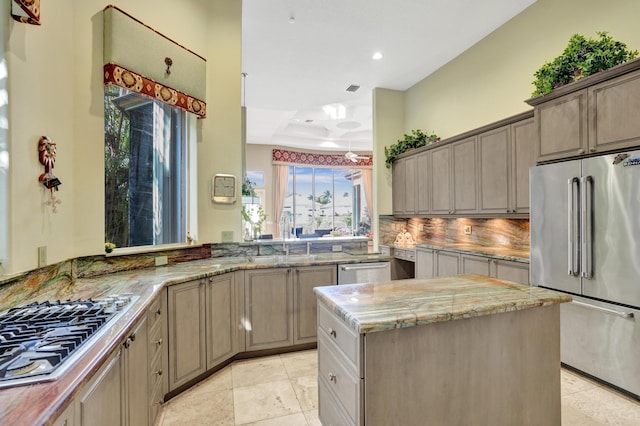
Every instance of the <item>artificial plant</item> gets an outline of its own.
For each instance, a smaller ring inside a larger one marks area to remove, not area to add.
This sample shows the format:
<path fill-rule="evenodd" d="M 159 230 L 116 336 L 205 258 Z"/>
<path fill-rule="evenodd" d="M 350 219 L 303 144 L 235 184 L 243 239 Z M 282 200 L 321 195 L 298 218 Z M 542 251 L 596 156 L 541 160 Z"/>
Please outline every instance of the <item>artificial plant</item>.
<path fill-rule="evenodd" d="M 398 140 L 395 144 L 384 147 L 385 157 L 386 157 L 385 162 L 387 168 L 391 168 L 393 162 L 397 156 L 411 149 L 418 148 L 439 141 L 440 139 L 435 133 L 425 134 L 421 129 L 411 130 L 411 134 L 405 134 L 403 138 Z"/>

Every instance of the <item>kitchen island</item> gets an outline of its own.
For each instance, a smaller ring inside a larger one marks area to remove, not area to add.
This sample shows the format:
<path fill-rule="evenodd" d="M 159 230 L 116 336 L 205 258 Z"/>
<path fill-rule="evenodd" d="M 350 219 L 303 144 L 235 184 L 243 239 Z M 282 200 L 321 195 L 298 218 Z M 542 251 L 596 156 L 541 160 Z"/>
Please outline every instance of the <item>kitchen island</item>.
<path fill-rule="evenodd" d="M 571 296 L 539 288 L 526 286 L 478 275 L 461 275 L 448 277 L 316 288 L 318 303 L 319 415 L 324 425 L 352 424 L 363 425 L 438 425 L 479 424 L 560 425 L 560 372 L 559 303 L 570 302 Z"/>

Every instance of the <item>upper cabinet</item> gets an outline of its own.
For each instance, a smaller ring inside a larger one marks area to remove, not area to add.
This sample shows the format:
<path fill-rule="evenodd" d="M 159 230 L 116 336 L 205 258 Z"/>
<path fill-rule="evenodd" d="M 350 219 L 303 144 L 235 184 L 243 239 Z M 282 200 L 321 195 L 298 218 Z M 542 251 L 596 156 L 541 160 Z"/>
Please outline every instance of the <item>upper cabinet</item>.
<path fill-rule="evenodd" d="M 406 216 L 467 216 L 500 217 L 529 214 L 529 167 L 535 165 L 535 146 L 537 134 L 532 112 L 528 112 L 476 130 L 446 141 L 429 146 L 395 161 L 393 165 L 393 215 Z"/>
<path fill-rule="evenodd" d="M 536 97 L 525 101 L 534 107 L 537 132 L 536 147 L 536 159 L 538 163 L 588 155 L 595 155 L 610 151 L 640 147 L 640 122 L 636 119 L 640 106 L 640 60 L 634 60 L 559 88 L 549 94 Z"/>

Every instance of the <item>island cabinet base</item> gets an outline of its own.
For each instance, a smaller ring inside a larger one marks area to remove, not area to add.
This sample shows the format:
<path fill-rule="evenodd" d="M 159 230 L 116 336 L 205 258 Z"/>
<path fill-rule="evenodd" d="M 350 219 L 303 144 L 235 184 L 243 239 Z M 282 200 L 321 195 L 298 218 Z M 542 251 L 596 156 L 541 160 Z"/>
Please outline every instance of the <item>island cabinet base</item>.
<path fill-rule="evenodd" d="M 356 424 L 381 425 L 561 425 L 559 304 L 549 306 L 363 334 L 357 340 L 362 346 L 361 366 L 356 366 L 354 373 L 362 372 L 362 385 L 356 398 L 361 407 L 344 410 L 349 404 L 343 404 L 340 392 L 328 391 L 341 377 L 331 382 L 320 377 L 319 416 L 324 425 L 329 426 L 346 411 L 357 413 L 350 420 Z M 322 358 L 338 354 L 331 338 L 324 337 L 319 342 L 319 364 L 326 365 L 330 363 Z M 333 315 L 327 308 L 322 313 Z M 337 407 L 341 413 L 331 412 Z M 321 345 L 330 345 L 326 351 Z"/>

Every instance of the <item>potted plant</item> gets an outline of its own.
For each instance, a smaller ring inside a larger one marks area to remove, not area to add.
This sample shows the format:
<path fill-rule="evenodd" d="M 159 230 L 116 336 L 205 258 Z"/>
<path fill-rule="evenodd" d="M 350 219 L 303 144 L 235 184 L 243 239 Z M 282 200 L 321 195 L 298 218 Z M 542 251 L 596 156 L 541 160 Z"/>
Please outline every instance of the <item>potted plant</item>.
<path fill-rule="evenodd" d="M 393 162 L 397 156 L 409 150 L 421 147 L 433 143 L 437 142 L 441 139 L 434 133 L 426 134 L 420 129 L 410 131 L 412 134 L 405 134 L 403 138 L 398 140 L 395 144 L 384 147 L 385 157 L 386 157 L 385 162 L 387 168 L 391 168 Z"/>
<path fill-rule="evenodd" d="M 626 44 L 615 40 L 605 32 L 597 32 L 599 39 L 586 38 L 579 34 L 574 34 L 570 39 L 563 53 L 552 61 L 546 63 L 534 73 L 535 78 L 533 82 L 535 89 L 531 96 L 537 96 L 549 93 L 554 89 L 564 85 L 581 79 L 587 76 L 610 68 L 636 58 L 638 54 L 638 50 L 628 50 Z"/>

